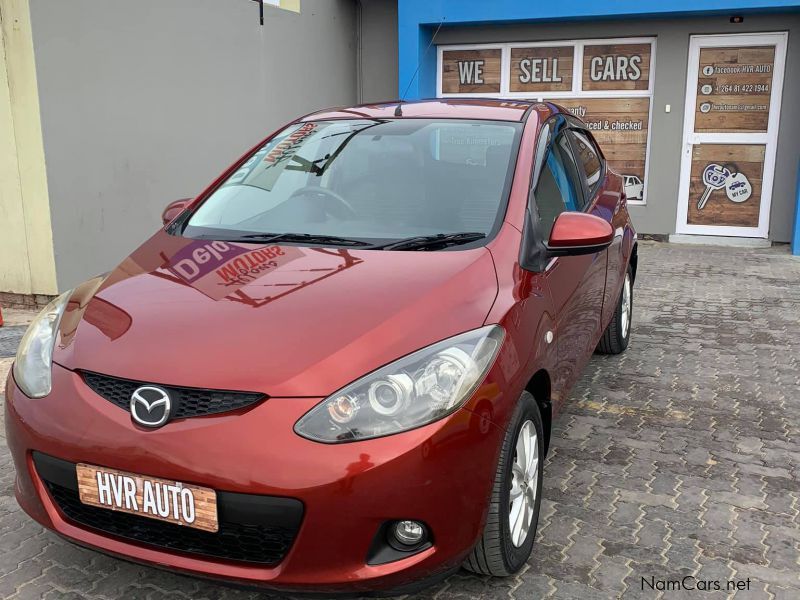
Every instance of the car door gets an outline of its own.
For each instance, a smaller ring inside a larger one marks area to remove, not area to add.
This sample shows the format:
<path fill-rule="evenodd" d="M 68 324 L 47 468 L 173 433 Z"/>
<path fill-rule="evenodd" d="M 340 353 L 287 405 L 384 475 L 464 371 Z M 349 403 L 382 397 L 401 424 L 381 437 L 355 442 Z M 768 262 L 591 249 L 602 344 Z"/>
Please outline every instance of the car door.
<path fill-rule="evenodd" d="M 620 213 L 621 203 L 621 192 L 607 187 L 608 175 L 606 161 L 592 134 L 584 129 L 572 128 L 569 133 L 574 153 L 584 184 L 584 190 L 586 201 L 585 211 L 604 219 L 610 223 L 615 233 L 612 243 L 606 251 L 607 263 L 604 295 L 602 305 L 601 326 L 607 324 L 612 317 L 616 307 L 625 271 L 626 265 L 622 240 L 625 224 L 624 211 Z"/>
<path fill-rule="evenodd" d="M 578 256 L 564 256 L 551 259 L 545 269 L 545 276 L 556 313 L 556 332 L 558 363 L 555 376 L 554 401 L 559 402 L 574 383 L 593 352 L 600 334 L 600 325 L 606 274 L 606 251 L 598 253 Z M 557 215 L 565 211 L 583 211 L 586 207 L 587 192 L 584 188 L 583 173 L 575 158 L 566 120 L 559 116 L 561 128 L 557 127 L 543 161 L 537 170 L 539 174 L 533 195 L 538 221 L 536 229 L 541 239 L 548 239 Z"/>

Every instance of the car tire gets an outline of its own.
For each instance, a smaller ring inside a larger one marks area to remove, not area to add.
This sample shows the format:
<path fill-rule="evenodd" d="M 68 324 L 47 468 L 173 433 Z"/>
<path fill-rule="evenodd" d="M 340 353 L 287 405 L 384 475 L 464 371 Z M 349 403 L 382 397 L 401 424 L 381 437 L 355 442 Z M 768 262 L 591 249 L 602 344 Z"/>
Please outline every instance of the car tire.
<path fill-rule="evenodd" d="M 633 301 L 633 279 L 632 268 L 628 266 L 617 306 L 612 319 L 603 334 L 597 346 L 597 351 L 602 354 L 621 354 L 628 346 L 632 323 Z"/>
<path fill-rule="evenodd" d="M 524 391 L 518 402 L 504 438 L 496 473 L 485 527 L 481 537 L 463 566 L 468 570 L 479 574 L 497 576 L 509 576 L 519 571 L 529 558 L 535 540 L 542 494 L 544 444 L 542 420 L 537 403 L 530 393 Z M 522 519 L 517 527 L 512 526 L 515 516 Z M 526 457 L 520 457 L 520 451 L 526 452 Z M 528 465 L 528 469 L 522 469 L 523 462 Z M 519 474 L 524 470 L 524 478 Z M 523 511 L 531 511 L 529 516 Z"/>

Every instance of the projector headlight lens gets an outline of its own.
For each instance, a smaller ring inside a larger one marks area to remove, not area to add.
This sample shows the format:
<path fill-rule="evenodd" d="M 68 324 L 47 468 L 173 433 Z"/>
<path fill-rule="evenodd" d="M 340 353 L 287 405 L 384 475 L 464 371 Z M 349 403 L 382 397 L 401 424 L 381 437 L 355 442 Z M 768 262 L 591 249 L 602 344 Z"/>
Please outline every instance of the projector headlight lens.
<path fill-rule="evenodd" d="M 499 325 L 491 325 L 455 336 L 415 352 L 375 371 L 340 390 L 309 411 L 295 424 L 295 431 L 301 436 L 317 441 L 330 443 L 354 441 L 390 435 L 418 427 L 440 419 L 460 407 L 472 394 L 486 375 L 503 341 L 504 331 Z"/>

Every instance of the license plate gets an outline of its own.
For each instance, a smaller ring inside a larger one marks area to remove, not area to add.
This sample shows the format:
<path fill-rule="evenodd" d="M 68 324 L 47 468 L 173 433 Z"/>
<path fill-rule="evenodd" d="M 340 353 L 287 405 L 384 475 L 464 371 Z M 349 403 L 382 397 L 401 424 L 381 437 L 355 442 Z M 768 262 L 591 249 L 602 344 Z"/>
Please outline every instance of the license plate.
<path fill-rule="evenodd" d="M 77 464 L 77 471 L 80 499 L 82 503 L 93 506 L 136 515 L 212 532 L 218 531 L 216 494 L 214 490 L 207 488 L 84 464 Z"/>

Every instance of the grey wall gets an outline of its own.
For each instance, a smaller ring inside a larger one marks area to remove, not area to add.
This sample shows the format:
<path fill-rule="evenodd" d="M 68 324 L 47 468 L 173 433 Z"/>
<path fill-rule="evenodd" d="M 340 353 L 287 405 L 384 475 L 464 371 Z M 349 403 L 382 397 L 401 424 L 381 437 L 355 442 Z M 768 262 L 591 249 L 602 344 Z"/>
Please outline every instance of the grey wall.
<path fill-rule="evenodd" d="M 312 110 L 356 101 L 355 10 L 354 0 L 302 0 L 300 14 L 267 7 L 265 27 L 258 25 L 258 5 L 247 0 L 30 0 L 59 290 L 71 287 L 83 279 L 112 268 L 160 225 L 160 212 L 170 200 L 196 195 L 241 153 L 283 123 Z"/>
<path fill-rule="evenodd" d="M 397 16 L 398 4 L 396 0 L 361 0 L 361 31 L 362 31 L 360 59 L 361 82 L 360 86 L 362 102 L 373 102 L 398 98 L 398 29 Z"/>
<path fill-rule="evenodd" d="M 770 239 L 777 241 L 789 241 L 792 231 L 800 141 L 800 123 L 796 108 L 800 103 L 800 78 L 794 76 L 800 67 L 800 15 L 794 14 L 767 16 L 746 16 L 743 24 L 730 24 L 728 16 L 667 20 L 601 21 L 581 23 L 553 23 L 518 26 L 489 26 L 441 29 L 436 44 L 563 40 L 587 38 L 638 36 L 657 36 L 657 41 L 650 155 L 648 166 L 648 197 L 646 206 L 630 206 L 634 222 L 639 232 L 664 234 L 674 232 L 676 223 L 689 39 L 691 34 L 700 34 L 789 31 L 777 160 L 770 221 Z M 665 104 L 671 104 L 672 112 L 665 113 Z"/>

